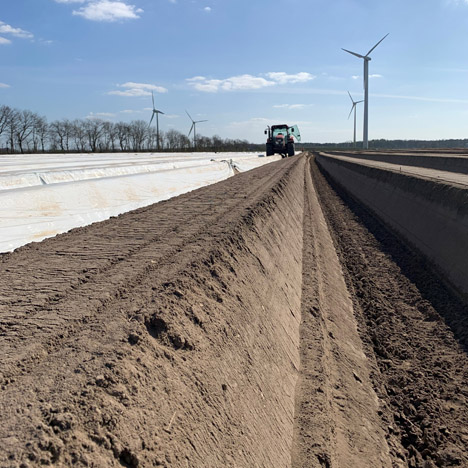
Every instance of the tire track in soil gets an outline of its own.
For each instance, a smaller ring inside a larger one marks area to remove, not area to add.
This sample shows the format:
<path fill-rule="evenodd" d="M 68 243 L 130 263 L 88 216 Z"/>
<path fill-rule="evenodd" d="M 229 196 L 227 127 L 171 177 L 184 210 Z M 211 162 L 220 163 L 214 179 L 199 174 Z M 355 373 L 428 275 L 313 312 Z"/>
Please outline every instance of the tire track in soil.
<path fill-rule="evenodd" d="M 285 166 L 293 166 L 295 159 L 278 163 L 233 177 L 221 183 L 199 189 L 196 195 L 188 193 L 164 202 L 139 209 L 104 222 L 77 229 L 44 241 L 39 246 L 31 244 L 0 257 L 0 335 L 2 339 L 1 353 L 4 366 L 0 374 L 0 384 L 4 387 L 20 376 L 28 373 L 66 340 L 93 322 L 100 323 L 102 312 L 140 283 L 141 279 L 153 270 L 160 269 L 166 264 L 177 265 L 175 259 L 180 252 L 184 252 L 179 263 L 181 269 L 187 256 L 186 247 L 213 230 L 213 226 L 221 222 L 225 224 L 231 213 L 251 206 L 284 175 Z M 109 233 L 108 223 L 114 227 Z"/>
<path fill-rule="evenodd" d="M 296 387 L 296 402 L 292 460 L 292 468 L 346 468 L 350 467 L 369 468 L 390 468 L 392 464 L 382 422 L 379 414 L 379 403 L 369 376 L 373 367 L 364 354 L 353 311 L 353 305 L 344 281 L 342 270 L 312 182 L 309 157 L 304 176 L 303 274 L 300 337 L 301 371 Z"/>
<path fill-rule="evenodd" d="M 314 160 L 311 164 L 314 182 L 344 271 L 348 288 L 352 293 L 361 336 L 370 360 L 375 360 L 378 367 L 372 375 L 374 387 L 383 403 L 382 418 L 386 422 L 389 441 L 396 439 L 405 449 L 400 452 L 394 448 L 391 453 L 395 461 L 403 462 L 408 468 L 468 467 L 468 357 L 463 347 L 466 343 L 466 329 L 461 331 L 466 323 L 467 309 L 427 268 L 425 261 L 407 248 L 368 211 L 321 173 Z"/>

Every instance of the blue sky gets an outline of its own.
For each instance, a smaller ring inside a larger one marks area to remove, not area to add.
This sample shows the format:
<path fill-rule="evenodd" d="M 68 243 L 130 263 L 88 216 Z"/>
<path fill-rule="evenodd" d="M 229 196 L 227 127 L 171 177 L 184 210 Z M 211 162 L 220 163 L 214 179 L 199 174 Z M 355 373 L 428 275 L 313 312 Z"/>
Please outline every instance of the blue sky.
<path fill-rule="evenodd" d="M 270 123 L 299 124 L 304 141 L 325 142 L 346 141 L 352 139 L 352 119 L 347 120 L 351 105 L 347 91 L 357 100 L 362 98 L 362 60 L 341 51 L 342 47 L 364 54 L 385 34 L 391 33 L 371 55 L 369 138 L 412 139 L 468 138 L 468 0 L 243 0 L 1 0 L 0 19 L 0 103 L 20 109 L 29 109 L 50 119 L 98 117 L 114 121 L 150 118 L 151 90 L 155 92 L 156 106 L 167 114 L 159 119 L 162 130 L 177 129 L 187 134 L 190 127 L 185 108 L 196 118 L 210 120 L 196 127 L 201 134 L 263 142 L 263 129 Z M 358 135 L 362 137 L 362 105 L 358 109 Z"/>

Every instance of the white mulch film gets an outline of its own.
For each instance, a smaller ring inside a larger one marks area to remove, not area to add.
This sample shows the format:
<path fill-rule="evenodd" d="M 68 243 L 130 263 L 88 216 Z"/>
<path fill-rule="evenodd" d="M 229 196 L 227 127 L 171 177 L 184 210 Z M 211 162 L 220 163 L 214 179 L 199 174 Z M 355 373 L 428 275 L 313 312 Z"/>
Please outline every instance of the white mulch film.
<path fill-rule="evenodd" d="M 259 153 L 197 153 L 145 154 L 120 153 L 116 154 L 88 154 L 0 155 L 0 252 L 7 252 L 33 241 L 39 241 L 79 226 L 84 226 L 141 207 L 146 206 L 231 177 L 235 172 L 234 167 L 241 172 L 281 159 L 278 155 L 267 157 Z"/>

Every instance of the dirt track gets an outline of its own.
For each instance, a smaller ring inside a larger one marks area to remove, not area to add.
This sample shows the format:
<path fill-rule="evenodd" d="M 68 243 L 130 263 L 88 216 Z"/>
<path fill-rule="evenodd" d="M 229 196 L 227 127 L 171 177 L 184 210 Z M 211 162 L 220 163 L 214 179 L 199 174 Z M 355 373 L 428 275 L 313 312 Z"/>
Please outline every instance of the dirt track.
<path fill-rule="evenodd" d="M 382 225 L 343 194 L 341 200 L 308 157 L 300 156 L 268 165 L 204 189 L 24 248 L 0 258 L 0 370 L 1 386 L 0 467 L 58 466 L 277 467 L 468 467 L 468 332 L 466 307 L 455 299 L 427 269 L 423 261 L 402 246 Z"/>

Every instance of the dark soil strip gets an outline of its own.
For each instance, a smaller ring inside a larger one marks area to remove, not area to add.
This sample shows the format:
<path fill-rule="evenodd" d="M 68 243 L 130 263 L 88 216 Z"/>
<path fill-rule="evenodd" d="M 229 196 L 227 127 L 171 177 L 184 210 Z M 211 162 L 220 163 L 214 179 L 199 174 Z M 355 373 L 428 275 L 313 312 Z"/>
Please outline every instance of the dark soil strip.
<path fill-rule="evenodd" d="M 395 465 L 416 468 L 468 466 L 468 356 L 460 343 L 467 344 L 466 310 L 462 304 L 427 267 L 423 259 L 407 248 L 369 212 L 353 200 L 346 192 L 325 177 L 312 161 L 312 171 L 315 185 L 353 298 L 362 340 L 368 344 L 369 359 L 376 359 L 379 369 L 372 377 L 375 388 L 382 401 L 382 419 L 388 423 L 389 438 L 399 438 L 405 453 L 394 451 Z"/>

